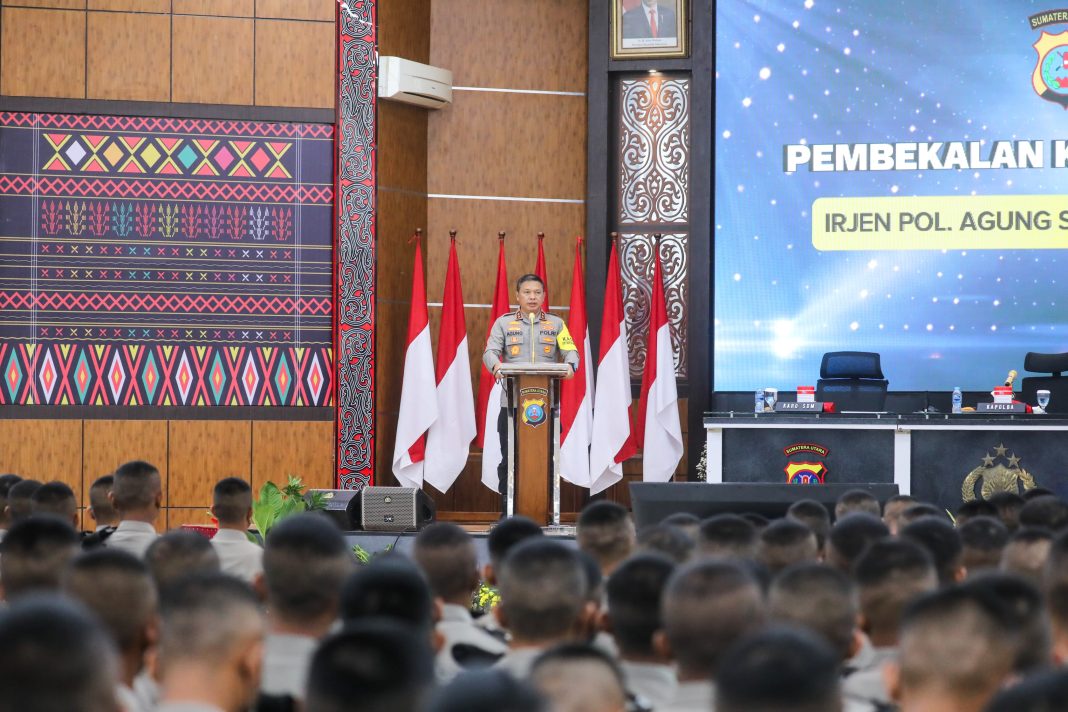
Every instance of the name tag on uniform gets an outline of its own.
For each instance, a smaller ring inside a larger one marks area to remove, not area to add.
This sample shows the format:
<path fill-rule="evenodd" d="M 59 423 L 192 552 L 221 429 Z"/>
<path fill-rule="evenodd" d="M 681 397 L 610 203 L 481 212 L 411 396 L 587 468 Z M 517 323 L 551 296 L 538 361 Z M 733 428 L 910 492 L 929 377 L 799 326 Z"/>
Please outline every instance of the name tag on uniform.
<path fill-rule="evenodd" d="M 551 336 L 542 336 L 540 340 L 542 341 L 540 342 L 547 344 L 551 344 L 555 343 L 555 337 Z"/>

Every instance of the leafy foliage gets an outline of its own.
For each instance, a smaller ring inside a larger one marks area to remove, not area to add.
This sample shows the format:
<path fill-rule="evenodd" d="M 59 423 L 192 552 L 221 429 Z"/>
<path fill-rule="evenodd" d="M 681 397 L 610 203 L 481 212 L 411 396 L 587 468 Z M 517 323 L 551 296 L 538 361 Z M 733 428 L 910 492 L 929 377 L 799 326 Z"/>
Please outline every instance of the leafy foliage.
<path fill-rule="evenodd" d="M 300 478 L 289 475 L 286 485 L 281 489 L 271 480 L 262 485 L 258 498 L 253 502 L 252 524 L 264 539 L 272 527 L 285 518 L 308 511 L 325 509 L 325 500 L 321 492 L 310 493 L 308 497 L 304 496 L 305 486 Z"/>
<path fill-rule="evenodd" d="M 473 614 L 483 614 L 487 613 L 500 602 L 500 594 L 496 588 L 483 581 L 481 581 L 478 589 L 472 597 L 471 608 Z"/>

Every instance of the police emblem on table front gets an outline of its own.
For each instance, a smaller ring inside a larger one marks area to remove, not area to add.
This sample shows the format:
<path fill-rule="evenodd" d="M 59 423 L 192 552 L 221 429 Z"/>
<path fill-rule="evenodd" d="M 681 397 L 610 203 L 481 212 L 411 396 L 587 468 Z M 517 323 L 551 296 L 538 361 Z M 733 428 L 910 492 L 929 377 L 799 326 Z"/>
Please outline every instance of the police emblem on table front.
<path fill-rule="evenodd" d="M 963 501 L 973 501 L 977 499 L 976 485 L 980 485 L 978 494 L 984 501 L 1001 492 L 1009 492 L 1019 494 L 1036 486 L 1033 476 L 1019 465 L 1021 458 L 1006 448 L 1002 443 L 994 448 L 994 454 L 986 453 L 982 459 L 982 464 L 972 470 L 964 479 L 961 492 Z"/>
<path fill-rule="evenodd" d="M 543 398 L 540 397 L 536 398 L 527 398 L 522 401 L 521 405 L 522 421 L 526 424 L 535 427 L 542 425 L 547 419 L 546 407 L 547 401 Z"/>

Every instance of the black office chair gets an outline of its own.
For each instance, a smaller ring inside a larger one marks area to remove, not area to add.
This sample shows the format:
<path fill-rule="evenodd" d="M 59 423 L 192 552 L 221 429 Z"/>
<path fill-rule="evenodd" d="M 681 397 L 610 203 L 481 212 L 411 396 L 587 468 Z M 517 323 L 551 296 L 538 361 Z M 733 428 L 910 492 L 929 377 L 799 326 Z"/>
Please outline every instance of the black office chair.
<path fill-rule="evenodd" d="M 1027 377 L 1023 379 L 1020 396 L 1024 402 L 1031 404 L 1036 403 L 1036 394 L 1038 390 L 1050 390 L 1050 402 L 1046 409 L 1046 413 L 1068 413 L 1068 378 L 1062 377 L 1062 373 L 1068 370 L 1068 353 L 1048 354 L 1030 352 L 1025 355 L 1024 369 L 1029 372 L 1048 374 L 1050 375 Z"/>
<path fill-rule="evenodd" d="M 879 353 L 865 352 L 843 351 L 825 353 L 821 362 L 820 377 L 816 389 L 817 400 L 821 402 L 834 402 L 836 411 L 860 411 L 879 412 L 885 410 L 886 396 L 888 384 L 881 369 L 881 361 Z"/>

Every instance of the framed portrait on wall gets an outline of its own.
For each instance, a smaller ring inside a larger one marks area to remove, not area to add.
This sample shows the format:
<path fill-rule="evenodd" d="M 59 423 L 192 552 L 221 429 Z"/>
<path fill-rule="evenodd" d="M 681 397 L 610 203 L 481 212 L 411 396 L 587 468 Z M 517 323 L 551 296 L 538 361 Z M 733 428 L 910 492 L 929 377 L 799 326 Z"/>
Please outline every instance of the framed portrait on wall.
<path fill-rule="evenodd" d="M 671 58 L 687 56 L 687 0 L 612 0 L 612 59 L 631 59 L 657 57 Z"/>

